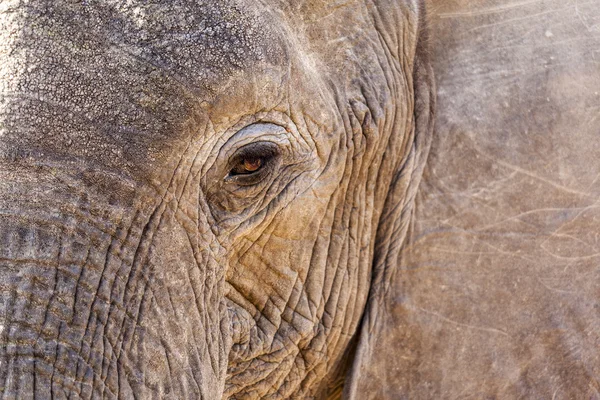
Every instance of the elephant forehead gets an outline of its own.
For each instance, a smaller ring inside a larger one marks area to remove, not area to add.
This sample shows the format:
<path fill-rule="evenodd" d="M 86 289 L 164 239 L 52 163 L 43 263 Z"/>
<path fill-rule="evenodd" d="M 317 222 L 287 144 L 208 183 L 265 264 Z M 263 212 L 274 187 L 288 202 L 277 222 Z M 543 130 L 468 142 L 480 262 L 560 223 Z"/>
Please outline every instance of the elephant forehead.
<path fill-rule="evenodd" d="M 159 143 L 162 151 L 169 153 L 169 146 L 182 137 L 183 128 L 197 112 L 200 104 L 209 103 L 218 93 L 220 88 L 233 80 L 259 74 L 266 66 L 282 65 L 283 48 L 273 32 L 274 23 L 266 24 L 267 17 L 252 5 L 230 0 L 210 2 L 187 0 L 163 1 L 82 1 L 30 0 L 1 2 L 0 7 L 0 133 L 0 153 L 9 151 L 30 153 L 37 147 L 46 153 L 67 151 L 71 156 L 99 157 L 102 163 L 122 163 L 123 152 L 136 164 L 141 157 L 148 158 L 148 149 Z"/>
<path fill-rule="evenodd" d="M 71 57 L 81 60 L 90 53 L 85 51 L 89 47 L 108 48 L 114 50 L 113 58 L 134 57 L 153 64 L 185 81 L 191 86 L 215 87 L 225 77 L 275 55 L 277 35 L 273 35 L 268 27 L 272 26 L 264 12 L 256 9 L 253 5 L 230 0 L 212 2 L 192 0 L 148 1 L 81 1 L 30 0 L 19 2 L 9 2 L 0 9 L 1 17 L 7 30 L 4 34 L 12 37 L 11 45 L 19 44 L 44 50 L 69 47 Z"/>
<path fill-rule="evenodd" d="M 268 28 L 273 26 L 263 11 L 255 9 L 252 3 L 244 4 L 238 1 L 213 1 L 180 0 L 176 1 L 156 1 L 152 2 L 116 1 L 109 2 L 112 14 L 119 16 L 115 21 L 108 16 L 104 18 L 109 29 L 108 35 L 114 42 L 121 43 L 137 56 L 151 60 L 162 68 L 178 76 L 193 87 L 202 87 L 213 91 L 225 79 L 239 71 L 250 67 L 261 61 L 277 61 L 277 36 Z"/>

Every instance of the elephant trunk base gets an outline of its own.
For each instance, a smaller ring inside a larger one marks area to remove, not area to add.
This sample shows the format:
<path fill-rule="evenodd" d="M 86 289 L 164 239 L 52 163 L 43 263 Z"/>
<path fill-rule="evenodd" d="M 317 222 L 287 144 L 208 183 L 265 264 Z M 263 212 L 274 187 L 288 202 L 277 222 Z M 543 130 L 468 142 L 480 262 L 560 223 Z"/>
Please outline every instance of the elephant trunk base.
<path fill-rule="evenodd" d="M 100 397 L 116 397 L 116 383 L 111 382 L 110 368 L 116 363 L 115 346 L 102 337 L 107 321 L 107 313 L 102 314 L 97 306 L 102 300 L 96 295 L 102 285 L 101 264 L 92 265 L 103 258 L 107 246 L 94 246 L 65 233 L 66 227 L 58 223 L 50 223 L 48 218 L 35 222 L 32 217 L 3 215 L 0 219 L 0 390 L 6 398 L 32 398 L 67 397 L 66 393 L 88 398 L 99 390 L 106 394 Z"/>
<path fill-rule="evenodd" d="M 0 207 L 0 392 L 4 398 L 96 398 L 101 399 L 124 398 L 168 398 L 174 393 L 187 393 L 186 398 L 220 399 L 223 390 L 228 347 L 223 341 L 223 331 L 210 334 L 210 329 L 203 327 L 200 314 L 192 309 L 176 310 L 171 304 L 172 296 L 190 296 L 187 286 L 167 288 L 161 267 L 163 260 L 157 255 L 143 226 L 145 219 L 136 217 L 111 230 L 97 222 L 47 213 L 10 213 Z M 211 317 L 217 321 L 226 313 L 226 308 L 207 304 Z M 188 286 L 202 287 L 198 282 L 191 282 Z M 160 235 L 156 234 L 152 237 L 156 243 Z M 201 279 L 201 270 L 195 273 Z"/>

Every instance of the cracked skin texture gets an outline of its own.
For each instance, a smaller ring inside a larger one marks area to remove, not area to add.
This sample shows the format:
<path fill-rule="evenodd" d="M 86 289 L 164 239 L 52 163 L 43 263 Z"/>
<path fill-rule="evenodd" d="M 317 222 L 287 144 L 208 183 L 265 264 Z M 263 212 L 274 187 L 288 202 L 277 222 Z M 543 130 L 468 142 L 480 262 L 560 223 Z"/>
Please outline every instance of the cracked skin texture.
<path fill-rule="evenodd" d="M 360 376 L 369 344 L 362 339 L 361 317 L 376 318 L 376 293 L 385 289 L 380 283 L 405 236 L 431 137 L 433 80 L 426 51 L 424 7 L 417 1 L 199 1 L 8 0 L 0 2 L 0 390 L 2 398 L 111 399 L 265 399 L 340 398 L 362 398 Z M 248 161 L 259 159 L 262 166 L 255 174 L 232 174 Z"/>

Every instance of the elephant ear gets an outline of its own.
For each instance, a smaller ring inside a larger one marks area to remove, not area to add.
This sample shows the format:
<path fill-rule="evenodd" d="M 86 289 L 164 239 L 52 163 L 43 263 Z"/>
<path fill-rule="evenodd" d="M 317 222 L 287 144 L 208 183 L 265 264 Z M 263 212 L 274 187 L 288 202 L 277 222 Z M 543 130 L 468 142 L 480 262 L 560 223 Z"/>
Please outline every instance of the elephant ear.
<path fill-rule="evenodd" d="M 415 206 L 415 199 L 432 140 L 435 103 L 435 85 L 429 57 L 426 21 L 421 17 L 421 27 L 415 52 L 413 72 L 414 111 L 412 145 L 395 172 L 385 201 L 377 231 L 370 293 L 361 325 L 359 329 L 355 354 L 344 385 L 344 399 L 386 399 L 397 398 L 402 386 L 402 371 L 395 369 L 397 353 L 393 350 L 406 346 L 411 337 L 399 337 L 397 331 L 397 311 L 393 309 L 402 293 L 396 293 L 394 288 L 402 285 L 393 285 L 393 280 L 402 278 L 396 276 L 399 254 L 407 235 Z"/>

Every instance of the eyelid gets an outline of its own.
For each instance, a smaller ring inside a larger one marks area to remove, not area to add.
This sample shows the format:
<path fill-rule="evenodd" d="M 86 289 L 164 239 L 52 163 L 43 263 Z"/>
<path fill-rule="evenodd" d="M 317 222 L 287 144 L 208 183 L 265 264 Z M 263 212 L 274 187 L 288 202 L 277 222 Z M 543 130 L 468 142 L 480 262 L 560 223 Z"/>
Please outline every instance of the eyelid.
<path fill-rule="evenodd" d="M 267 158 L 276 156 L 278 153 L 278 147 L 275 143 L 268 141 L 261 140 L 261 141 L 250 143 L 237 149 L 235 153 L 230 157 L 229 162 L 230 166 L 234 165 L 245 158 L 255 157 L 260 158 Z"/>
<path fill-rule="evenodd" d="M 224 151 L 221 156 L 229 159 L 242 148 L 253 143 L 260 142 L 268 142 L 279 145 L 282 149 L 290 145 L 290 140 L 289 135 L 284 127 L 270 123 L 259 122 L 246 126 L 238 131 L 232 136 L 227 141 L 223 146 Z"/>
<path fill-rule="evenodd" d="M 270 138 L 276 140 L 278 138 L 285 137 L 287 140 L 287 132 L 285 128 L 281 126 L 272 123 L 262 122 L 257 122 L 259 123 L 254 123 L 243 128 L 236 132 L 228 141 L 237 141 L 246 137 L 253 137 Z"/>

